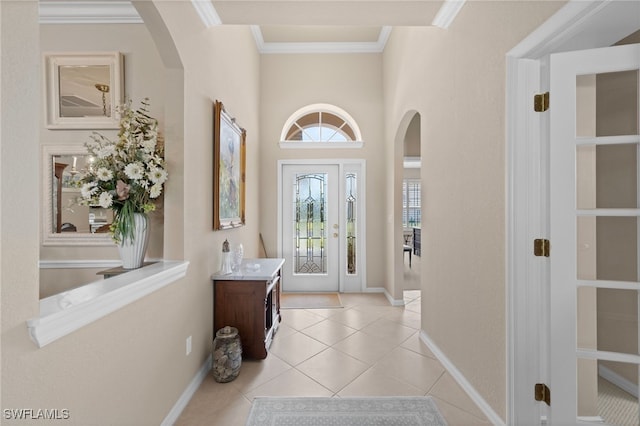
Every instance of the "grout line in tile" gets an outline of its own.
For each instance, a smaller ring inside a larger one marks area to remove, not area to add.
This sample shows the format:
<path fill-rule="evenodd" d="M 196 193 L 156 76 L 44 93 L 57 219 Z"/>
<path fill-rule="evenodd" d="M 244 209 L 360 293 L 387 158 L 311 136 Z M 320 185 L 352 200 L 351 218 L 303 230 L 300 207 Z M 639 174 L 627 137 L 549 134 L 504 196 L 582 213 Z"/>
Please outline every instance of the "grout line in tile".
<path fill-rule="evenodd" d="M 439 377 L 438 377 L 427 391 L 428 392 L 424 395 L 429 395 L 429 394 L 440 380 L 443 378 L 446 373 L 446 368 L 445 370 L 443 366 L 443 370 Z"/>

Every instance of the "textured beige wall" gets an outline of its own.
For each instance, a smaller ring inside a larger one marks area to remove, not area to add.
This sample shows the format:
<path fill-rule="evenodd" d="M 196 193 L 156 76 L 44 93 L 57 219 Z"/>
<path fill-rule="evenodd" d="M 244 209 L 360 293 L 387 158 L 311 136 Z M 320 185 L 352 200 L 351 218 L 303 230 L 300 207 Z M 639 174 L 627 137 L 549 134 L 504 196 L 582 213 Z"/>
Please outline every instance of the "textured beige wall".
<path fill-rule="evenodd" d="M 408 111 L 417 110 L 421 115 L 423 210 L 422 327 L 496 412 L 505 419 L 506 407 L 505 214 L 505 53 L 562 6 L 563 2 L 483 1 L 467 2 L 448 31 L 435 28 L 394 29 L 384 55 L 386 137 L 391 141 Z M 396 236 L 401 232 L 398 208 L 390 208 L 386 213 L 392 216 Z M 391 148 L 389 162 L 399 167 L 402 150 Z M 395 192 L 402 174 L 394 172 L 388 183 Z M 389 256 L 393 256 L 397 248 L 392 246 Z"/>
<path fill-rule="evenodd" d="M 38 208 L 24 209 L 15 206 L 37 206 L 39 199 L 39 127 L 32 122 L 40 113 L 40 66 L 37 1 L 0 1 L 2 63 L 1 98 L 0 217 L 2 348 L 2 408 L 49 408 L 68 409 L 72 417 L 64 424 L 118 424 L 157 425 L 162 421 L 209 355 L 212 341 L 212 296 L 210 274 L 218 269 L 222 241 L 227 237 L 234 245 L 243 242 L 247 256 L 256 256 L 258 249 L 258 83 L 259 61 L 250 29 L 241 27 L 204 29 L 190 2 L 157 2 L 158 11 L 151 10 L 156 25 L 164 19 L 179 51 L 180 59 L 167 53 L 171 49 L 165 45 L 158 47 L 163 58 L 173 69 L 158 69 L 139 78 L 151 78 L 164 74 L 167 81 L 165 113 L 185 110 L 178 120 L 172 115 L 170 127 L 166 128 L 171 178 L 168 184 L 163 253 L 174 259 L 186 259 L 191 263 L 186 277 L 71 334 L 40 349 L 29 339 L 25 322 L 38 314 Z M 220 98 L 248 131 L 247 180 L 247 227 L 213 233 L 211 212 L 212 200 L 212 102 Z M 193 335 L 193 353 L 185 356 L 185 338 Z M 181 81 L 182 70 L 174 67 L 182 60 L 185 82 Z M 26 424 L 7 421 L 3 417 L 2 424 Z M 162 36 L 162 27 L 155 33 Z"/>
<path fill-rule="evenodd" d="M 420 115 L 416 114 L 412 119 L 407 130 L 404 141 L 404 156 L 415 157 L 420 157 Z"/>
<path fill-rule="evenodd" d="M 383 287 L 385 268 L 384 249 L 385 239 L 382 230 L 386 223 L 384 208 L 384 179 L 385 173 L 383 128 L 382 80 L 381 54 L 325 54 L 320 55 L 262 55 L 261 62 L 260 205 L 260 231 L 263 235 L 267 250 L 272 257 L 277 251 L 277 161 L 283 159 L 353 158 L 366 160 L 367 180 L 366 220 L 367 268 L 367 287 Z M 317 103 L 327 103 L 340 107 L 353 117 L 361 131 L 365 147 L 358 149 L 281 149 L 278 144 L 285 121 L 301 107 Z"/>

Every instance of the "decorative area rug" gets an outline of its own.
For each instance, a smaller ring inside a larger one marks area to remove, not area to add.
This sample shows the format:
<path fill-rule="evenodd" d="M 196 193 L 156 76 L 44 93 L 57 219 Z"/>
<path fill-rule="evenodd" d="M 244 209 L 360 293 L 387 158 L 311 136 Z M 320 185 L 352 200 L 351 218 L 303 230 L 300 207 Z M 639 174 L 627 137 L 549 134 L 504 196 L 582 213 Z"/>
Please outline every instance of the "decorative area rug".
<path fill-rule="evenodd" d="M 280 298 L 280 304 L 282 309 L 316 309 L 337 308 L 341 308 L 343 307 L 338 293 L 281 293 Z"/>
<path fill-rule="evenodd" d="M 246 426 L 331 426 L 335 425 L 350 426 L 436 426 L 447 425 L 431 397 L 348 397 L 343 398 L 301 397 L 296 398 L 276 397 L 256 397 L 253 402 Z"/>

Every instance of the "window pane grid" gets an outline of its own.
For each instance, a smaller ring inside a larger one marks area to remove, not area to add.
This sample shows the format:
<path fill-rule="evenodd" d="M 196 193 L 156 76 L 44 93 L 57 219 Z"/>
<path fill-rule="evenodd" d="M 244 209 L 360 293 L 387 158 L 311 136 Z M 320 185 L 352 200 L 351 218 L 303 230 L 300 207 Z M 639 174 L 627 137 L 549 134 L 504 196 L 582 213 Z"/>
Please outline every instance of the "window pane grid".
<path fill-rule="evenodd" d="M 408 228 L 417 227 L 421 227 L 421 184 L 420 180 L 414 179 L 405 179 L 403 182 L 403 214 L 402 218 L 403 222 L 403 227 Z"/>
<path fill-rule="evenodd" d="M 321 111 L 306 114 L 295 121 L 287 131 L 287 141 L 304 142 L 351 142 L 355 140 L 355 133 L 346 120 L 336 114 Z"/>

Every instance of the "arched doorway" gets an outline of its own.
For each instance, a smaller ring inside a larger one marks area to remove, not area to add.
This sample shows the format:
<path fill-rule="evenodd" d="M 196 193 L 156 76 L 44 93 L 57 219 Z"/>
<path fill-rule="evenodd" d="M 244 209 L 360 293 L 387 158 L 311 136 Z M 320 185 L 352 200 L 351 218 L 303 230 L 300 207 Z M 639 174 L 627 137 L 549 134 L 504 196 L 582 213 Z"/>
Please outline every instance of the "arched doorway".
<path fill-rule="evenodd" d="M 402 213 L 403 241 L 403 288 L 405 301 L 412 300 L 416 297 L 415 292 L 420 290 L 421 286 L 420 278 L 421 264 L 421 225 L 422 221 L 421 202 L 421 183 L 420 114 L 415 112 L 405 133 L 403 144 Z"/>
<path fill-rule="evenodd" d="M 419 258 L 415 253 L 421 254 L 418 247 L 416 252 L 415 247 L 420 241 L 414 241 L 414 227 L 421 234 L 420 228 L 422 219 L 421 202 L 422 193 L 421 188 L 421 128 L 421 114 L 414 110 L 410 110 L 405 113 L 398 126 L 395 138 L 394 183 L 394 204 L 393 208 L 394 216 L 393 249 L 394 253 L 393 274 L 393 299 L 399 303 L 407 304 L 417 300 L 419 305 L 421 284 Z M 412 293 L 409 300 L 405 300 L 405 288 Z"/>

